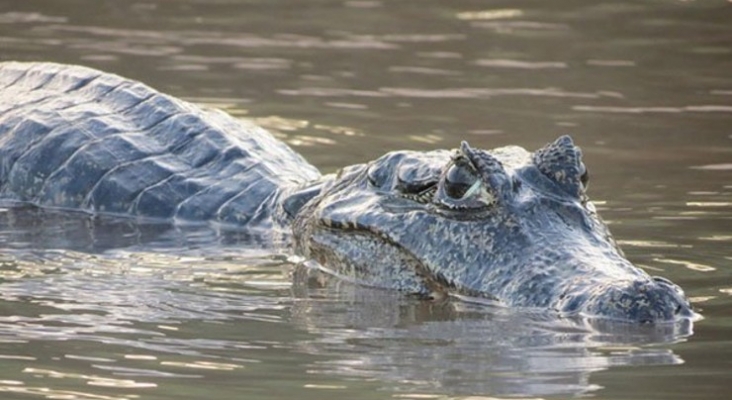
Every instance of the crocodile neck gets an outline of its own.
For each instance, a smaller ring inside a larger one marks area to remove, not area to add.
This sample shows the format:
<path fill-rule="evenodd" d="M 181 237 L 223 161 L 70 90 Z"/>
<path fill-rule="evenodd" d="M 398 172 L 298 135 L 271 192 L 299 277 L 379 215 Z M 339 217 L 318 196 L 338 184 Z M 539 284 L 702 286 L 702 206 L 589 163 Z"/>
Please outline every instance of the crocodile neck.
<path fill-rule="evenodd" d="M 274 210 L 273 221 L 280 226 L 289 228 L 296 217 L 303 209 L 306 204 L 318 196 L 327 185 L 333 182 L 334 178 L 333 173 L 302 184 L 284 186 L 277 191 L 272 199 L 271 210 Z"/>

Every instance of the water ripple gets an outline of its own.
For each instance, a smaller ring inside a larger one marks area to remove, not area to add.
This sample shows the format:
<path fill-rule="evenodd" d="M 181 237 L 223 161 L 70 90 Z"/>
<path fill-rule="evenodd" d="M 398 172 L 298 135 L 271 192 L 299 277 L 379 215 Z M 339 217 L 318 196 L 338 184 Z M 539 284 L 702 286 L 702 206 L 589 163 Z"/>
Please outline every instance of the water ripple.
<path fill-rule="evenodd" d="M 732 106 L 722 105 L 694 105 L 679 107 L 631 107 L 609 106 L 598 106 L 576 105 L 571 108 L 576 111 L 593 112 L 618 113 L 638 114 L 653 113 L 671 113 L 696 112 L 711 113 L 715 112 L 728 113 L 732 113 Z"/>
<path fill-rule="evenodd" d="M 276 92 L 284 95 L 297 96 L 332 97 L 384 97 L 450 99 L 486 99 L 503 96 L 561 97 L 594 99 L 608 96 L 603 93 L 570 92 L 554 88 L 459 88 L 437 89 L 405 88 L 396 87 L 382 88 L 378 90 L 358 90 L 335 88 L 306 87 L 298 89 L 281 89 Z"/>
<path fill-rule="evenodd" d="M 636 67 L 636 62 L 629 60 L 622 60 L 600 59 L 591 59 L 586 61 L 586 64 L 591 66 L 612 67 Z"/>
<path fill-rule="evenodd" d="M 567 64 L 563 62 L 532 62 L 515 60 L 499 59 L 480 59 L 475 62 L 476 65 L 485 67 L 500 68 L 527 69 L 533 70 L 540 69 L 560 69 L 567 68 Z"/>
<path fill-rule="evenodd" d="M 398 42 L 403 41 L 441 41 L 458 39 L 462 35 L 398 35 L 388 36 L 383 40 L 376 37 L 367 35 L 327 39 L 314 36 L 287 34 L 275 34 L 271 36 L 264 36 L 256 34 L 201 31 L 190 30 L 182 31 L 158 31 L 125 29 L 94 26 L 47 25 L 41 29 L 45 31 L 69 33 L 77 33 L 99 37 L 108 37 L 119 38 L 119 41 L 91 40 L 87 37 L 69 41 L 72 47 L 90 50 L 104 50 L 106 46 L 112 46 L 111 50 L 118 52 L 129 52 L 137 55 L 152 53 L 156 48 L 171 55 L 180 52 L 180 46 L 222 46 L 266 48 L 302 48 L 325 49 L 372 49 L 381 50 L 398 49 L 398 45 L 386 41 Z M 132 53 L 135 50 L 141 53 Z"/>
<path fill-rule="evenodd" d="M 491 20 L 512 18 L 519 17 L 524 15 L 523 11 L 519 9 L 491 9 L 493 10 L 474 11 L 470 11 L 460 12 L 456 14 L 456 17 L 461 20 Z"/>
<path fill-rule="evenodd" d="M 689 168 L 693 169 L 703 170 L 716 171 L 721 171 L 732 170 L 732 163 L 721 163 L 719 164 L 712 164 L 697 166 L 693 166 Z"/>
<path fill-rule="evenodd" d="M 598 390 L 599 386 L 588 384 L 587 379 L 591 373 L 619 365 L 642 364 L 679 364 L 684 361 L 669 349 L 642 347 L 646 341 L 674 340 L 680 332 L 688 332 L 685 328 L 664 327 L 658 330 L 628 326 L 595 325 L 596 322 L 552 319 L 532 314 L 519 314 L 499 307 L 471 306 L 461 302 L 454 308 L 449 304 L 427 304 L 409 301 L 379 290 L 341 286 L 315 290 L 292 306 L 293 321 L 316 337 L 299 342 L 300 351 L 326 358 L 311 364 L 309 369 L 312 374 L 393 382 L 402 391 L 431 391 L 434 385 L 449 385 L 452 391 L 518 395 L 544 395 L 565 393 L 586 394 Z M 344 308 L 338 298 L 346 299 L 359 306 Z M 417 322 L 426 315 L 433 316 L 428 323 Z M 339 293 L 336 297 L 326 294 L 333 290 Z"/>
<path fill-rule="evenodd" d="M 403 66 L 392 66 L 388 68 L 390 72 L 409 73 L 413 73 L 427 75 L 438 75 L 451 76 L 460 75 L 461 72 L 442 69 L 432 68 L 419 67 Z"/>
<path fill-rule="evenodd" d="M 553 23 L 537 21 L 490 21 L 482 22 L 471 22 L 470 26 L 480 28 L 489 29 L 496 32 L 501 33 L 528 32 L 544 33 L 549 32 L 553 33 L 558 32 L 565 32 L 570 30 L 570 26 L 565 24 Z"/>
<path fill-rule="evenodd" d="M 44 15 L 45 14 L 34 12 L 8 12 L 0 14 L 0 24 L 32 23 L 64 23 L 68 21 L 68 18 L 64 17 Z"/>

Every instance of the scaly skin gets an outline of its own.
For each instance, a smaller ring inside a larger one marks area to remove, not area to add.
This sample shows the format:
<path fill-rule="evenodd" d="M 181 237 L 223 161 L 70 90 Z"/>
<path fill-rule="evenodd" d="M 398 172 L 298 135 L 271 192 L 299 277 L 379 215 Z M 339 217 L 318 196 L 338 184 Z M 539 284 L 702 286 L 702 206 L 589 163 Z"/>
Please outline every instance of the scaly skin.
<path fill-rule="evenodd" d="M 514 146 L 487 151 L 470 148 L 465 142 L 457 151 L 411 152 L 390 153 L 371 163 L 349 167 L 324 185 L 319 195 L 306 204 L 296 218 L 293 229 L 297 251 L 335 273 L 367 284 L 398 289 L 430 296 L 452 293 L 492 299 L 509 306 L 551 309 L 565 315 L 578 314 L 647 323 L 669 321 L 694 316 L 690 306 L 680 288 L 664 278 L 652 277 L 626 260 L 585 193 L 587 175 L 579 150 L 567 135 L 533 153 Z"/>
<path fill-rule="evenodd" d="M 88 68 L 46 63 L 0 63 L 0 198 L 45 207 L 64 208 L 146 218 L 178 219 L 192 221 L 211 220 L 266 229 L 289 224 L 289 218 L 277 205 L 281 196 L 295 187 L 319 178 L 319 172 L 288 147 L 257 126 L 237 120 L 219 111 L 204 110 L 194 105 L 157 92 L 143 84 Z"/>
<path fill-rule="evenodd" d="M 301 157 L 261 128 L 159 93 L 143 84 L 88 68 L 46 63 L 0 63 L 0 199 L 6 202 L 145 218 L 223 222 L 251 229 L 292 229 L 296 253 L 317 260 L 324 268 L 366 284 L 426 295 L 459 294 L 492 299 L 510 306 L 547 308 L 563 314 L 580 314 L 637 322 L 665 322 L 694 315 L 680 287 L 662 278 L 653 278 L 627 261 L 585 194 L 587 176 L 580 151 L 566 135 L 532 154 L 517 146 L 484 151 L 462 144 L 458 151 L 392 152 L 368 164 L 350 166 L 333 175 L 322 176 Z"/>

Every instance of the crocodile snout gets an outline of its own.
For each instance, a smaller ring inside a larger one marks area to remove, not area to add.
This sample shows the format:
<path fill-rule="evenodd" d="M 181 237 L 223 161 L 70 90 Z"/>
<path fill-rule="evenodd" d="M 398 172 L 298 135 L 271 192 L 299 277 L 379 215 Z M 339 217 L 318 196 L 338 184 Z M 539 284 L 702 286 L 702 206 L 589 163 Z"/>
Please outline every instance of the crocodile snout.
<path fill-rule="evenodd" d="M 565 303 L 564 311 L 578 311 L 586 316 L 614 319 L 640 323 L 664 323 L 693 317 L 694 313 L 691 306 L 680 288 L 665 278 L 657 277 L 646 279 L 615 282 L 597 287 L 590 293 L 581 294 L 574 296 L 573 300 Z"/>

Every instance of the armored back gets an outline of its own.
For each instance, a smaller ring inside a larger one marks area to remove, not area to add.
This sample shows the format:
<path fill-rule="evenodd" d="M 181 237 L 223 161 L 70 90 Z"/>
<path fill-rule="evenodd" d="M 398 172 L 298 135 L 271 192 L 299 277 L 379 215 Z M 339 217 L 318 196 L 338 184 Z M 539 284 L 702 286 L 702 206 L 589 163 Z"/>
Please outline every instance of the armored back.
<path fill-rule="evenodd" d="M 162 94 L 141 83 L 87 68 L 46 63 L 1 63 L 0 68 L 0 198 L 42 206 L 154 218 L 178 218 L 188 220 L 214 220 L 239 224 L 270 224 L 276 208 L 272 205 L 281 190 L 319 178 L 319 172 L 288 147 L 257 126 Z"/>

